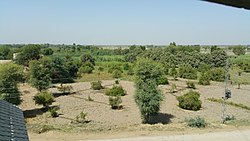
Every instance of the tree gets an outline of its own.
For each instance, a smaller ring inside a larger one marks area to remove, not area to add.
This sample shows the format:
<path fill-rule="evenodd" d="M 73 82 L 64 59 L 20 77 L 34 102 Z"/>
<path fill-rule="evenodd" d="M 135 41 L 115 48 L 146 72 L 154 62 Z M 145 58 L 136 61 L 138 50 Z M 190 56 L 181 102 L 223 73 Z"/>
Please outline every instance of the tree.
<path fill-rule="evenodd" d="M 197 72 L 195 68 L 194 68 L 189 64 L 184 64 L 186 65 L 181 65 L 179 68 L 179 75 L 181 78 L 192 79 L 197 79 Z"/>
<path fill-rule="evenodd" d="M 10 58 L 8 58 L 10 51 L 11 51 L 9 46 L 0 46 L 0 60 L 5 60 Z"/>
<path fill-rule="evenodd" d="M 55 52 L 50 48 L 44 48 L 46 49 L 42 49 L 41 52 L 43 55 L 48 56 L 53 54 Z"/>
<path fill-rule="evenodd" d="M 40 52 L 41 46 L 39 45 L 29 44 L 31 45 L 26 45 L 23 47 L 21 52 L 17 55 L 16 60 L 17 63 L 20 64 L 27 66 L 28 66 L 30 60 L 38 60 L 40 57 Z"/>
<path fill-rule="evenodd" d="M 10 63 L 6 63 L 8 64 L 1 64 L 0 67 L 0 99 L 6 100 L 7 101 L 13 104 L 18 105 L 21 103 L 20 93 L 18 90 L 17 83 L 22 81 L 23 77 L 22 67 L 16 64 Z"/>
<path fill-rule="evenodd" d="M 152 60 L 148 59 L 142 59 L 144 60 L 139 60 L 136 65 L 135 71 L 136 79 L 135 84 L 136 82 L 136 88 L 135 101 L 137 105 L 139 108 L 143 122 L 144 123 L 150 123 L 150 117 L 158 113 L 160 109 L 160 104 L 163 99 L 163 95 L 157 88 L 157 80 L 158 80 L 162 77 L 163 71 L 162 73 L 162 68 L 156 63 Z"/>
<path fill-rule="evenodd" d="M 47 92 L 48 91 L 44 91 L 40 93 L 38 93 L 35 97 L 34 95 L 33 99 L 35 102 L 35 104 L 42 105 L 43 105 L 44 108 L 48 109 L 49 105 L 51 105 L 53 103 L 54 99 L 54 98 L 51 93 Z"/>
<path fill-rule="evenodd" d="M 81 57 L 82 64 L 83 63 L 87 63 L 88 62 L 94 65 L 95 65 L 95 59 L 89 54 L 83 54 Z"/>
<path fill-rule="evenodd" d="M 45 90 L 50 87 L 49 86 L 51 82 L 50 72 L 48 68 L 43 64 L 40 62 L 36 60 L 32 60 L 34 61 L 31 61 L 29 67 L 30 65 L 29 79 L 29 83 L 30 81 L 31 85 L 38 89 L 40 91 Z"/>
<path fill-rule="evenodd" d="M 246 48 L 242 46 L 234 46 L 233 48 L 233 52 L 234 54 L 239 56 L 240 55 L 244 55 L 246 52 Z"/>
<path fill-rule="evenodd" d="M 177 71 L 175 67 L 174 67 L 170 69 L 170 74 L 169 72 L 170 76 L 172 76 L 174 79 L 175 81 L 177 77 Z"/>

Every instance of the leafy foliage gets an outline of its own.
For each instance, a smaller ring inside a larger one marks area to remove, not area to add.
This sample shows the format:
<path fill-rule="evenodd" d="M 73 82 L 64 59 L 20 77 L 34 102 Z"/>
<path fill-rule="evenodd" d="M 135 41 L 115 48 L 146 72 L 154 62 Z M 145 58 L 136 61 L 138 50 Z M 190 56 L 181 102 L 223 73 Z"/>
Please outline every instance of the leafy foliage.
<path fill-rule="evenodd" d="M 112 74 L 112 77 L 115 78 L 120 78 L 122 76 L 122 72 L 119 70 L 114 70 Z"/>
<path fill-rule="evenodd" d="M 213 81 L 223 82 L 225 78 L 225 73 L 226 73 L 224 68 L 214 68 L 209 71 L 210 79 Z"/>
<path fill-rule="evenodd" d="M 89 54 L 84 54 L 81 56 L 81 60 L 83 63 L 87 63 L 88 62 L 92 64 L 93 65 L 95 65 L 95 59 Z"/>
<path fill-rule="evenodd" d="M 55 108 L 50 108 L 49 111 L 52 118 L 58 117 L 59 115 L 57 112 L 58 108 L 53 107 Z"/>
<path fill-rule="evenodd" d="M 95 82 L 91 82 L 91 88 L 94 90 L 98 90 L 103 89 L 103 87 L 101 83 L 101 81 L 97 81 Z"/>
<path fill-rule="evenodd" d="M 179 68 L 179 75 L 181 78 L 192 79 L 197 79 L 197 73 L 196 69 L 194 69 L 191 65 L 187 64 L 183 65 L 182 64 Z"/>
<path fill-rule="evenodd" d="M 187 84 L 187 88 L 189 88 L 196 89 L 195 84 L 193 81 L 187 81 L 186 84 Z"/>
<path fill-rule="evenodd" d="M 234 46 L 233 48 L 233 52 L 234 54 L 239 56 L 240 55 L 244 55 L 246 52 L 245 48 L 246 50 L 246 48 L 242 46 Z"/>
<path fill-rule="evenodd" d="M 198 116 L 198 117 L 187 119 L 186 120 L 188 126 L 191 127 L 204 128 L 206 125 L 205 119 Z"/>
<path fill-rule="evenodd" d="M 6 100 L 7 101 L 13 104 L 18 105 L 21 103 L 20 93 L 18 90 L 17 83 L 22 81 L 23 77 L 22 67 L 16 64 L 12 63 L 8 63 L 6 64 L 1 64 L 0 67 L 0 99 Z"/>
<path fill-rule="evenodd" d="M 112 88 L 107 90 L 105 93 L 106 95 L 111 96 L 125 96 L 126 95 L 126 91 L 124 90 L 122 86 L 113 86 Z"/>
<path fill-rule="evenodd" d="M 139 108 L 143 122 L 144 123 L 149 123 L 150 121 L 150 117 L 158 113 L 160 109 L 160 104 L 163 99 L 163 95 L 157 88 L 157 80 L 159 80 L 162 76 L 163 72 L 161 67 L 156 63 L 153 60 L 147 59 L 143 60 L 139 60 L 137 63 L 135 71 L 136 79 L 136 88 L 135 101 L 137 105 Z"/>
<path fill-rule="evenodd" d="M 18 54 L 16 58 L 16 62 L 19 64 L 26 65 L 26 67 L 29 63 L 29 61 L 34 60 L 38 60 L 40 57 L 40 51 L 41 47 L 40 45 L 30 44 L 29 45 L 25 45 L 22 49 L 23 50 L 19 53 Z"/>
<path fill-rule="evenodd" d="M 112 109 L 120 109 L 121 107 L 121 105 L 120 105 L 122 102 L 122 100 L 120 96 L 110 96 L 109 99 L 109 103 Z"/>
<path fill-rule="evenodd" d="M 178 96 L 177 99 L 179 102 L 179 107 L 184 109 L 191 110 L 195 111 L 200 110 L 202 103 L 200 99 L 199 101 L 200 94 L 197 92 L 193 91 L 189 91 L 189 92 L 181 96 Z"/>
<path fill-rule="evenodd" d="M 210 77 L 208 73 L 202 73 L 199 79 L 199 80 L 198 84 L 203 85 L 210 85 Z"/>
<path fill-rule="evenodd" d="M 39 91 L 46 90 L 48 88 L 49 88 L 51 82 L 50 71 L 49 69 L 45 67 L 42 63 L 36 60 L 32 61 L 31 60 L 29 67 L 30 65 L 29 77 L 29 81 L 31 84 L 33 86 L 39 90 Z"/>
<path fill-rule="evenodd" d="M 168 78 L 163 76 L 161 77 L 157 80 L 157 85 L 165 85 L 169 84 Z"/>
<path fill-rule="evenodd" d="M 33 99 L 35 102 L 35 104 L 42 105 L 43 105 L 44 108 L 48 108 L 48 106 L 52 104 L 54 100 L 54 98 L 51 93 L 50 93 L 46 91 L 42 91 L 44 92 L 38 93 L 35 97 L 34 95 Z"/>

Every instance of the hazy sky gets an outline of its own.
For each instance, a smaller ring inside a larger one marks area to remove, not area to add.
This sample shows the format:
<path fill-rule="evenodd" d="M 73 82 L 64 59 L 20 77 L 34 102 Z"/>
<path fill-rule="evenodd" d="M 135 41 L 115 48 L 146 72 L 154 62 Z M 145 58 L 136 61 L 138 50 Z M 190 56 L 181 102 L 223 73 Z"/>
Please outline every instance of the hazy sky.
<path fill-rule="evenodd" d="M 223 45 L 234 44 L 250 44 L 250 10 L 241 9 L 195 0 L 0 0 L 0 44 L 7 43 L 49 43 L 70 44 L 74 43 L 79 44 L 113 45 L 122 44 L 128 45 L 135 44 L 152 44 L 165 45 L 174 41 L 178 44 L 219 44 Z"/>

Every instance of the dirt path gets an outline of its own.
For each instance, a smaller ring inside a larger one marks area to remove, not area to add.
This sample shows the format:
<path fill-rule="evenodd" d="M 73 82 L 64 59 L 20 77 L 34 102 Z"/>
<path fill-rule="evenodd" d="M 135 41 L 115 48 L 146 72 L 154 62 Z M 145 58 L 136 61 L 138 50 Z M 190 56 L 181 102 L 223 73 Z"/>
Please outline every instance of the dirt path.
<path fill-rule="evenodd" d="M 207 133 L 201 134 L 192 134 L 184 135 L 166 136 L 147 137 L 128 138 L 118 139 L 99 140 L 94 140 L 97 141 L 237 141 L 250 141 L 250 130 L 236 130 L 238 131 L 224 132 Z M 80 141 L 79 139 L 78 141 Z M 94 141 L 93 139 L 92 141 Z"/>

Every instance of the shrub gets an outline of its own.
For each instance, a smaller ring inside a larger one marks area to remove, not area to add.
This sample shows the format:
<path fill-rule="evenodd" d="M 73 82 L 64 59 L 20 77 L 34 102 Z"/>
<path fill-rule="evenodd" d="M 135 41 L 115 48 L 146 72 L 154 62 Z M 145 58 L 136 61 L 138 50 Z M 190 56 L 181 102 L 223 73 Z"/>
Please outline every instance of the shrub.
<path fill-rule="evenodd" d="M 51 117 L 53 117 L 54 118 L 59 116 L 59 114 L 57 112 L 58 108 L 50 108 L 49 110 Z"/>
<path fill-rule="evenodd" d="M 129 68 L 127 72 L 127 75 L 134 75 L 134 72 L 132 68 Z"/>
<path fill-rule="evenodd" d="M 76 116 L 76 122 L 81 123 L 85 123 L 86 121 L 86 119 L 87 113 L 86 113 L 82 111 L 81 111 L 79 115 Z"/>
<path fill-rule="evenodd" d="M 189 88 L 196 89 L 195 84 L 193 81 L 187 81 L 186 84 L 187 84 L 187 88 Z"/>
<path fill-rule="evenodd" d="M 123 86 L 113 86 L 112 88 L 107 90 L 105 94 L 109 96 L 122 96 L 126 95 L 126 91 L 121 87 Z"/>
<path fill-rule="evenodd" d="M 171 84 L 170 93 L 174 93 L 178 91 L 177 90 L 176 88 L 177 88 L 175 83 L 173 83 Z"/>
<path fill-rule="evenodd" d="M 124 63 L 123 66 L 124 71 L 125 70 L 129 70 L 130 69 L 130 65 L 128 63 Z"/>
<path fill-rule="evenodd" d="M 202 73 L 199 79 L 199 80 L 198 84 L 203 85 L 210 85 L 210 78 L 208 74 L 206 73 Z"/>
<path fill-rule="evenodd" d="M 115 78 L 120 78 L 122 74 L 123 73 L 119 70 L 114 70 L 112 74 L 112 77 Z"/>
<path fill-rule="evenodd" d="M 171 68 L 169 71 L 170 77 L 171 75 L 174 79 L 175 81 L 177 77 L 177 72 L 176 68 Z"/>
<path fill-rule="evenodd" d="M 113 96 L 115 97 L 111 96 L 109 98 L 109 103 L 112 109 L 120 109 L 121 107 L 121 105 L 120 105 L 122 102 L 122 100 L 120 96 Z"/>
<path fill-rule="evenodd" d="M 95 69 L 89 66 L 82 66 L 81 68 L 80 66 L 79 72 L 80 74 L 87 73 L 93 73 L 91 72 Z"/>
<path fill-rule="evenodd" d="M 102 67 L 98 67 L 98 71 L 102 72 L 103 70 L 104 72 L 104 68 Z"/>
<path fill-rule="evenodd" d="M 45 91 L 43 92 L 42 92 L 36 95 L 36 97 L 35 95 L 33 99 L 35 102 L 35 104 L 42 105 L 43 105 L 44 108 L 48 108 L 49 104 L 50 106 L 54 100 L 54 98 L 51 93 L 50 93 L 46 91 Z"/>
<path fill-rule="evenodd" d="M 179 75 L 181 78 L 190 79 L 197 79 L 197 73 L 196 69 L 191 66 L 192 65 L 187 64 L 186 65 L 180 66 L 179 69 Z"/>
<path fill-rule="evenodd" d="M 70 93 L 70 91 L 74 88 L 70 85 L 66 86 L 61 85 L 60 87 L 57 87 L 58 91 L 62 92 L 63 94 Z"/>
<path fill-rule="evenodd" d="M 120 83 L 119 80 L 115 80 L 115 84 L 119 84 Z"/>
<path fill-rule="evenodd" d="M 101 83 L 101 81 L 96 81 L 98 82 L 91 82 L 91 88 L 94 90 L 98 90 L 103 89 L 103 87 Z"/>
<path fill-rule="evenodd" d="M 165 85 L 169 84 L 169 82 L 167 78 L 168 77 L 160 77 L 157 81 L 157 85 Z"/>
<path fill-rule="evenodd" d="M 118 71 L 123 72 L 121 67 L 119 66 L 121 65 L 113 64 L 110 66 L 109 65 L 108 73 L 112 73 L 116 70 L 120 70 Z"/>
<path fill-rule="evenodd" d="M 94 101 L 89 95 L 88 97 L 88 101 Z"/>
<path fill-rule="evenodd" d="M 186 122 L 189 127 L 191 127 L 204 128 L 206 125 L 205 119 L 198 116 L 199 117 L 194 118 L 186 119 Z"/>
<path fill-rule="evenodd" d="M 210 79 L 213 81 L 223 82 L 225 78 L 225 73 L 226 73 L 224 68 L 214 68 L 210 70 L 209 73 Z"/>
<path fill-rule="evenodd" d="M 179 102 L 179 107 L 184 109 L 196 111 L 200 109 L 202 104 L 201 100 L 199 100 L 200 94 L 197 92 L 193 91 L 189 91 L 189 92 L 181 96 L 178 96 L 177 99 Z"/>

